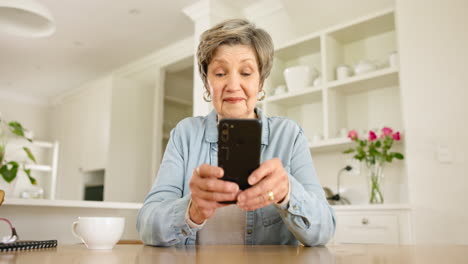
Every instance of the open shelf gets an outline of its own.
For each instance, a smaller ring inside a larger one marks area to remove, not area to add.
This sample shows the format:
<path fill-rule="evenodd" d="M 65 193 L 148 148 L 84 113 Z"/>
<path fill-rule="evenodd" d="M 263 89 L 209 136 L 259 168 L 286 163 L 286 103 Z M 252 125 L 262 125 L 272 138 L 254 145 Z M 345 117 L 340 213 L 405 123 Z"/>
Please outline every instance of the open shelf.
<path fill-rule="evenodd" d="M 320 37 L 318 34 L 314 34 L 298 39 L 296 39 L 290 42 L 286 43 L 280 47 L 275 51 L 275 55 L 278 59 L 283 60 L 289 60 L 298 58 L 303 56 L 306 54 L 312 54 L 320 52 Z"/>
<path fill-rule="evenodd" d="M 305 65 L 321 72 L 322 81 L 321 85 L 308 87 L 298 91 L 289 91 L 282 94 L 269 96 L 260 105 L 268 116 L 284 116 L 296 121 L 301 125 L 310 144 L 311 151 L 338 152 L 344 150 L 351 141 L 347 138 L 340 138 L 340 131 L 354 129 L 360 131 L 377 128 L 383 125 L 389 126 L 398 130 L 402 130 L 399 83 L 399 66 L 389 66 L 389 55 L 394 53 L 397 49 L 395 19 L 394 9 L 389 8 L 331 27 L 304 36 L 281 44 L 276 50 L 273 68 L 266 86 L 269 94 L 273 94 L 275 88 L 285 84 L 283 69 L 298 65 Z M 349 77 L 345 79 L 336 80 L 336 66 L 345 64 L 351 67 L 361 61 L 366 61 L 375 65 L 377 70 Z"/>
<path fill-rule="evenodd" d="M 395 86 L 399 85 L 399 81 L 398 74 L 399 70 L 396 68 L 385 68 L 382 69 L 347 78 L 343 80 L 339 80 L 333 81 L 328 83 L 328 88 L 346 94 L 350 94 L 368 91 L 385 87 Z"/>
<path fill-rule="evenodd" d="M 266 99 L 267 104 L 270 103 L 275 103 L 283 105 L 289 105 L 291 106 L 299 104 L 303 104 L 309 102 L 314 102 L 322 100 L 322 91 L 323 89 L 321 85 L 317 87 L 308 87 L 298 91 L 291 92 L 287 92 L 283 94 L 277 95 L 272 96 Z"/>
<path fill-rule="evenodd" d="M 320 141 L 315 143 L 310 143 L 309 146 L 312 152 L 323 151 L 330 151 L 343 150 L 350 146 L 352 142 L 349 138 L 332 138 L 334 139 L 329 139 Z"/>
<path fill-rule="evenodd" d="M 44 165 L 26 164 L 28 165 L 25 165 L 27 169 L 31 169 L 32 171 L 36 171 L 51 172 L 52 170 L 52 166 Z"/>
<path fill-rule="evenodd" d="M 336 28 L 330 29 L 330 35 L 338 41 L 343 44 L 347 44 L 378 35 L 395 30 L 394 10 L 386 10 L 381 13 L 370 17 L 364 17 L 359 20 L 353 21 L 349 23 L 344 25 L 340 25 Z"/>

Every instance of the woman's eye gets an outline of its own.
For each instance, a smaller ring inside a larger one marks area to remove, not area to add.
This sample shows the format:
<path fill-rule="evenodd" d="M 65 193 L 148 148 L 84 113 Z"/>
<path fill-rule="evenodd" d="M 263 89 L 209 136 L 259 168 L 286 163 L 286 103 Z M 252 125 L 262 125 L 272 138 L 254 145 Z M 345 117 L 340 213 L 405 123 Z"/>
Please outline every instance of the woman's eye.
<path fill-rule="evenodd" d="M 215 73 L 215 76 L 218 77 L 223 77 L 224 75 L 224 73 Z"/>
<path fill-rule="evenodd" d="M 252 73 L 248 73 L 246 72 L 241 74 L 244 76 L 250 76 L 251 74 Z"/>

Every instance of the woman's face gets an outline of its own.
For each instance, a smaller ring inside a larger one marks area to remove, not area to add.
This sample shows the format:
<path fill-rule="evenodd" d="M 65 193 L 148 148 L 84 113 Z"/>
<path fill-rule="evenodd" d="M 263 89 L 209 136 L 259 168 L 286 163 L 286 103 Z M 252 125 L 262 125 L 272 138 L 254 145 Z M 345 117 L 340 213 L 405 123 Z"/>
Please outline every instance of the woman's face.
<path fill-rule="evenodd" d="M 221 45 L 215 51 L 212 60 L 208 66 L 207 79 L 213 105 L 218 115 L 218 119 L 227 118 L 255 118 L 254 108 L 257 102 L 257 96 L 260 89 L 260 77 L 257 60 L 254 51 L 251 46 L 243 45 Z"/>

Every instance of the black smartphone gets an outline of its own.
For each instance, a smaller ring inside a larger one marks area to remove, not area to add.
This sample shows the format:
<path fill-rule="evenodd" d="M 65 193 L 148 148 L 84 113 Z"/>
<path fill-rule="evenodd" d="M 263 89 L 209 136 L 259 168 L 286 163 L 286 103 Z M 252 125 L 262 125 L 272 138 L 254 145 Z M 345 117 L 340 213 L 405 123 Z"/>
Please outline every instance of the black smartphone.
<path fill-rule="evenodd" d="M 261 147 L 261 137 L 262 125 L 260 120 L 256 119 L 223 119 L 219 121 L 218 128 L 218 166 L 224 169 L 224 173 L 223 180 L 234 182 L 238 184 L 241 190 L 244 190 L 250 187 L 247 179 L 252 172 L 259 167 L 260 163 Z"/>

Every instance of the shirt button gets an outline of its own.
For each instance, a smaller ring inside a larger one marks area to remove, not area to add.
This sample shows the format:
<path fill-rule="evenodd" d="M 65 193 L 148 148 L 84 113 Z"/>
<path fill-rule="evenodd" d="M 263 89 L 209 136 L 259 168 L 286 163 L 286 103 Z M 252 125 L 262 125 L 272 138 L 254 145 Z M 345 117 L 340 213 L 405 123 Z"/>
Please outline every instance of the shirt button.
<path fill-rule="evenodd" d="M 183 228 L 182 231 L 181 231 L 184 236 L 187 236 L 187 233 Z"/>
<path fill-rule="evenodd" d="M 247 234 L 250 234 L 248 235 L 252 234 L 252 229 L 248 229 L 247 232 Z"/>

